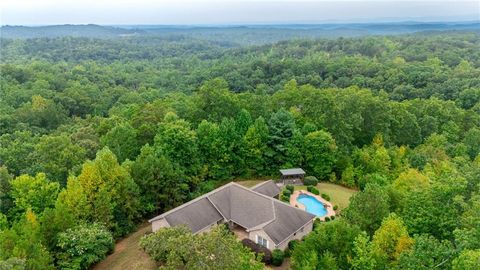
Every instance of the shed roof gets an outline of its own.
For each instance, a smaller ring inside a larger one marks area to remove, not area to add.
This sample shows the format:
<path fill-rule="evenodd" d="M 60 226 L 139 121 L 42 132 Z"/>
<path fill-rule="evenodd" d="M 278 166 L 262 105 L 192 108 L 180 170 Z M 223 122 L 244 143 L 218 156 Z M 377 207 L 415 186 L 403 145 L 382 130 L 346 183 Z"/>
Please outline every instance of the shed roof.
<path fill-rule="evenodd" d="M 305 172 L 303 169 L 299 168 L 292 168 L 290 169 L 281 169 L 280 171 L 282 175 L 299 175 L 303 174 L 304 176 Z"/>

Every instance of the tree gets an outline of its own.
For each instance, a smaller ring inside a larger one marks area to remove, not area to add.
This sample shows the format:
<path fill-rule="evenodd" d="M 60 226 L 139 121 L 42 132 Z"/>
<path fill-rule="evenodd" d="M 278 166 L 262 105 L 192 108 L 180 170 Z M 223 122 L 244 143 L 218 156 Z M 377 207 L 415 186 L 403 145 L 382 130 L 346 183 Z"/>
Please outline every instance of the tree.
<path fill-rule="evenodd" d="M 389 213 L 389 197 L 385 189 L 375 184 L 368 184 L 364 190 L 355 194 L 351 197 L 349 206 L 345 209 L 343 214 L 350 223 L 358 225 L 361 229 L 366 231 L 369 235 L 373 235 L 375 231 L 380 225 L 382 221 Z"/>
<path fill-rule="evenodd" d="M 15 225 L 12 228 L 0 231 L 0 260 L 7 260 L 12 258 L 16 258 L 25 260 L 25 269 L 29 270 L 42 269 L 48 270 L 50 269 L 54 270 L 53 259 L 51 255 L 42 244 L 38 221 L 36 215 L 32 212 L 29 209 Z"/>
<path fill-rule="evenodd" d="M 141 150 L 140 154 L 135 161 L 131 164 L 130 169 L 132 177 L 138 186 L 140 190 L 142 204 L 142 208 L 145 212 L 149 212 L 161 210 L 166 210 L 178 205 L 185 201 L 188 197 L 189 189 L 188 183 L 183 175 L 175 169 L 172 163 L 162 154 L 161 150 L 148 145 L 145 145 Z"/>
<path fill-rule="evenodd" d="M 11 210 L 17 215 L 22 214 L 29 209 L 38 214 L 42 213 L 47 208 L 53 208 L 60 188 L 58 183 L 49 181 L 44 173 L 38 173 L 35 177 L 24 175 L 17 177 L 11 181 L 11 195 L 14 201 L 15 207 Z"/>
<path fill-rule="evenodd" d="M 468 154 L 472 160 L 480 153 L 480 129 L 474 127 L 467 131 L 463 140 L 463 143 L 466 145 Z"/>
<path fill-rule="evenodd" d="M 247 169 L 254 174 L 263 175 L 268 171 L 267 164 L 267 159 L 266 154 L 269 150 L 267 145 L 269 136 L 268 129 L 264 119 L 260 117 L 255 120 L 254 124 L 249 127 L 246 133 L 243 138 L 244 151 L 245 161 Z"/>
<path fill-rule="evenodd" d="M 11 184 L 10 182 L 13 178 L 11 174 L 10 174 L 5 166 L 0 166 L 0 213 L 7 213 L 13 206 L 13 200 L 11 196 Z"/>
<path fill-rule="evenodd" d="M 377 263 L 372 249 L 372 245 L 370 244 L 369 237 L 366 233 L 360 233 L 356 238 L 354 242 L 354 255 L 351 262 L 352 269 L 359 270 L 367 270 L 376 269 L 376 265 Z"/>
<path fill-rule="evenodd" d="M 352 251 L 354 248 L 354 241 L 361 232 L 357 226 L 349 224 L 343 220 L 336 220 L 326 223 L 322 223 L 312 232 L 306 236 L 304 240 L 296 245 L 291 256 L 293 269 L 317 269 L 321 262 L 332 262 L 332 257 L 340 269 L 349 269 L 349 258 L 353 255 Z"/>
<path fill-rule="evenodd" d="M 140 244 L 152 258 L 162 263 L 161 269 L 176 269 L 180 268 L 191 269 L 253 269 L 263 269 L 264 265 L 255 260 L 255 255 L 245 247 L 230 233 L 223 226 L 218 226 L 205 233 L 194 235 L 185 227 L 163 228 L 153 234 L 146 236 L 141 239 Z"/>
<path fill-rule="evenodd" d="M 452 244 L 448 241 L 439 241 L 432 236 L 428 235 L 418 235 L 414 237 L 414 244 L 410 250 L 402 253 L 398 261 L 398 269 L 417 269 L 421 270 L 434 269 L 451 269 L 451 262 L 454 252 Z"/>
<path fill-rule="evenodd" d="M 325 179 L 329 176 L 336 161 L 336 145 L 334 140 L 331 135 L 327 132 L 323 131 L 317 131 L 310 133 L 305 136 L 304 145 L 305 162 L 307 166 L 307 170 L 311 172 L 316 176 L 321 179 Z"/>
<path fill-rule="evenodd" d="M 198 155 L 197 137 L 194 131 L 190 129 L 190 124 L 186 121 L 178 118 L 174 113 L 167 113 L 164 122 L 159 126 L 159 131 L 155 137 L 155 148 L 160 149 L 165 156 L 173 163 L 178 165 L 184 172 L 187 176 L 196 176 L 200 167 Z"/>
<path fill-rule="evenodd" d="M 269 128 L 269 139 L 268 143 L 269 149 L 273 150 L 272 152 L 268 152 L 267 155 L 272 162 L 269 166 L 273 169 L 281 166 L 286 163 L 287 159 L 287 153 L 288 149 L 287 144 L 294 134 L 295 126 L 295 121 L 292 115 L 287 110 L 281 109 L 273 114 L 270 119 L 268 124 Z"/>
<path fill-rule="evenodd" d="M 228 88 L 228 84 L 223 78 L 215 78 L 217 79 L 210 80 L 204 83 L 200 88 L 195 97 L 195 101 L 197 110 L 197 119 L 199 120 L 205 119 L 214 122 L 218 122 L 224 118 L 235 117 L 238 113 L 240 111 L 238 103 L 238 98 L 234 95 L 232 95 Z"/>
<path fill-rule="evenodd" d="M 452 269 L 455 270 L 477 270 L 480 264 L 480 250 L 476 249 L 478 250 L 466 250 L 462 251 L 458 257 L 453 260 L 452 265 Z"/>
<path fill-rule="evenodd" d="M 67 205 L 71 213 L 89 221 L 102 223 L 114 232 L 114 236 L 121 236 L 133 229 L 135 220 L 137 219 L 139 214 L 138 202 L 138 187 L 135 183 L 126 169 L 118 164 L 116 157 L 107 147 L 97 153 L 97 158 L 93 161 L 88 161 L 84 164 L 80 175 L 76 178 L 70 179 L 67 184 L 67 188 L 60 196 L 60 203 Z"/>
<path fill-rule="evenodd" d="M 382 221 L 382 225 L 375 232 L 371 243 L 372 247 L 372 251 L 376 258 L 377 264 L 379 265 L 384 264 L 386 269 L 396 264 L 397 261 L 402 253 L 409 250 L 413 243 L 413 240 L 409 236 L 406 228 L 401 218 L 392 213 Z"/>
<path fill-rule="evenodd" d="M 105 227 L 95 223 L 93 224 L 79 225 L 63 232 L 58 235 L 58 241 L 57 245 L 59 250 L 57 254 L 58 264 L 59 267 L 67 269 L 88 269 L 93 264 L 105 258 L 108 253 L 114 249 L 114 241 L 112 235 Z"/>
<path fill-rule="evenodd" d="M 128 159 L 132 160 L 135 159 L 139 152 L 140 148 L 137 138 L 137 134 L 136 130 L 127 123 L 123 123 L 114 127 L 104 135 L 101 139 L 102 144 L 110 149 L 117 157 L 120 163 Z"/>
<path fill-rule="evenodd" d="M 85 159 L 85 150 L 79 146 L 72 143 L 71 139 L 66 134 L 62 134 L 58 136 L 42 136 L 36 145 L 33 154 L 33 159 L 36 164 L 37 171 L 45 172 L 50 178 L 60 183 L 65 187 L 68 174 L 72 171 L 78 170 L 81 164 Z"/>
<path fill-rule="evenodd" d="M 4 134 L 0 136 L 0 159 L 3 165 L 7 167 L 11 173 L 15 175 L 19 175 L 22 173 L 28 173 L 31 171 L 31 167 L 34 163 L 31 156 L 38 138 L 35 135 L 28 131 L 16 131 L 11 134 Z"/>

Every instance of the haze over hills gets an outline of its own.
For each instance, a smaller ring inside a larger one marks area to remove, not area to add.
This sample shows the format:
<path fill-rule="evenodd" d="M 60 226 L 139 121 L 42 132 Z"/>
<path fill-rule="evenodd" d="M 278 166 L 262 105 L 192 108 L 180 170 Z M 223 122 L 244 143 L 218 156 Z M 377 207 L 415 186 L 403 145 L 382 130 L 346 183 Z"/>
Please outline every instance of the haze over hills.
<path fill-rule="evenodd" d="M 86 25 L 73 25 L 69 24 L 63 25 L 37 26 L 11 26 L 7 25 L 0 28 L 2 38 L 18 39 L 33 38 L 78 37 L 97 38 L 117 38 L 133 36 L 187 36 L 215 41 L 242 44 L 260 44 L 290 39 L 307 38 L 321 38 L 354 37 L 373 35 L 392 35 L 425 31 L 443 31 L 447 30 L 472 31 L 480 31 L 480 22 L 472 21 L 470 22 L 402 22 L 380 23 L 336 23 L 314 24 L 304 24 L 238 25 L 122 25 L 110 26 L 90 24 Z"/>

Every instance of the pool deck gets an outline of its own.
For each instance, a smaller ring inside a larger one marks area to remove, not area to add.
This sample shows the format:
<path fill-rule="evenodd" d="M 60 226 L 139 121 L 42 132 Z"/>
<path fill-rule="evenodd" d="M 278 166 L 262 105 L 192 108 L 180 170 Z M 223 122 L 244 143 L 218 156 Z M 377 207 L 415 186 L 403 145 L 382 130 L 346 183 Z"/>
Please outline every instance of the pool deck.
<path fill-rule="evenodd" d="M 327 211 L 327 215 L 320 217 L 316 217 L 323 221 L 324 221 L 326 216 L 327 217 L 335 216 L 335 212 L 331 203 L 327 201 L 320 196 L 312 193 L 305 190 L 296 190 L 290 197 L 290 203 L 291 205 L 300 209 L 305 210 L 305 206 L 297 201 L 298 196 L 302 194 L 308 195 L 314 197 L 324 205 Z"/>

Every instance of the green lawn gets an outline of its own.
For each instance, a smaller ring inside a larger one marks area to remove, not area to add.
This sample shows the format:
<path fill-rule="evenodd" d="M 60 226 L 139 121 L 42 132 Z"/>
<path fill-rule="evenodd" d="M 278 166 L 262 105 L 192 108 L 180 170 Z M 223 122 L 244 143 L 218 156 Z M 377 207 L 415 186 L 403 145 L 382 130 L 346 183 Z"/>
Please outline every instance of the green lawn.
<path fill-rule="evenodd" d="M 335 184 L 326 182 L 322 182 L 317 185 L 318 190 L 319 188 L 320 194 L 324 193 L 330 196 L 332 205 L 338 205 L 339 209 L 342 210 L 348 206 L 350 197 L 357 192 L 357 190 L 351 189 Z M 306 190 L 306 186 L 295 186 L 295 190 Z"/>

